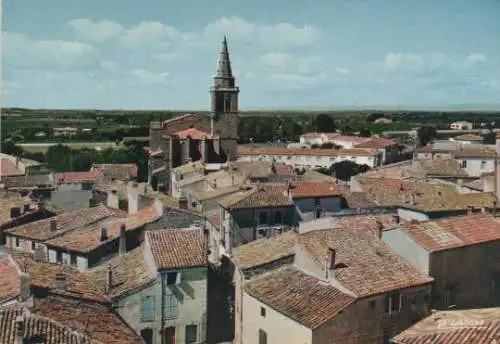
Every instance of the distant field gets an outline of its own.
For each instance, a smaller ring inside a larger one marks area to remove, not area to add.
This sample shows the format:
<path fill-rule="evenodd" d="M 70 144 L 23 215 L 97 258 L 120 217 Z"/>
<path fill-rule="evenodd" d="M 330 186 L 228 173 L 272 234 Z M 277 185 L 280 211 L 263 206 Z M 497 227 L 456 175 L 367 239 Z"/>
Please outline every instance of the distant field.
<path fill-rule="evenodd" d="M 74 149 L 91 148 L 99 148 L 103 149 L 112 148 L 124 148 L 116 145 L 114 142 L 89 142 L 85 143 L 62 143 Z M 18 145 L 20 146 L 26 151 L 31 153 L 46 152 L 50 147 L 59 144 L 57 143 L 22 143 Z"/>

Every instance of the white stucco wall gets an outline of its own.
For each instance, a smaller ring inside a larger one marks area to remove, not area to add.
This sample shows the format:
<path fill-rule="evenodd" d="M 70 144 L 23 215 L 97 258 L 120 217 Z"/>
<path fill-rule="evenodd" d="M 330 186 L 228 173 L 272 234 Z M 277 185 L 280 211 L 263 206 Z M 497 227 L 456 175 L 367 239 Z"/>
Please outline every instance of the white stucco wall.
<path fill-rule="evenodd" d="M 462 158 L 457 157 L 456 160 L 461 163 L 464 161 L 466 162 L 466 166 L 462 168 L 467 172 L 469 176 L 475 177 L 479 177 L 483 174 L 493 172 L 495 167 L 495 160 L 491 158 L 482 157 L 474 158 L 470 157 Z"/>

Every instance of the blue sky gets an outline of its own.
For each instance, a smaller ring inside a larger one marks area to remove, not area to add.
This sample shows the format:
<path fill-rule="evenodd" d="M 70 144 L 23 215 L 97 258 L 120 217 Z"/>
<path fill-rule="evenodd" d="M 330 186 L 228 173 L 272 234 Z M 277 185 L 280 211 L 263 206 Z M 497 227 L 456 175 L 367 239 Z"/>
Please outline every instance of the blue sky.
<path fill-rule="evenodd" d="M 241 89 L 241 109 L 368 107 L 439 107 L 454 104 L 500 104 L 500 0 L 317 0 L 313 2 L 294 0 L 138 0 L 3 0 L 2 65 L 3 105 L 36 108 L 165 109 L 201 110 L 209 107 L 208 89 L 215 70 L 221 39 L 227 34 L 234 71 Z"/>

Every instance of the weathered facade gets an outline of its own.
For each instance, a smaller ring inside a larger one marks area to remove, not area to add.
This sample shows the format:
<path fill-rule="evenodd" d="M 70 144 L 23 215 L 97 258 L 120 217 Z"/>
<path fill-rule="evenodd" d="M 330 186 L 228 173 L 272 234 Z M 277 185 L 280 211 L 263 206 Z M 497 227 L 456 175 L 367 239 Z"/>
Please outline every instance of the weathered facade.
<path fill-rule="evenodd" d="M 189 161 L 201 161 L 205 163 L 220 162 L 236 159 L 238 116 L 238 99 L 239 89 L 236 85 L 235 79 L 232 72 L 226 38 L 224 38 L 219 58 L 217 71 L 211 89 L 211 109 L 210 116 L 203 116 L 196 114 L 188 114 L 161 122 L 152 122 L 150 126 L 149 165 L 148 182 L 156 189 L 169 190 L 170 178 L 170 170 Z M 189 133 L 190 128 L 195 133 Z"/>

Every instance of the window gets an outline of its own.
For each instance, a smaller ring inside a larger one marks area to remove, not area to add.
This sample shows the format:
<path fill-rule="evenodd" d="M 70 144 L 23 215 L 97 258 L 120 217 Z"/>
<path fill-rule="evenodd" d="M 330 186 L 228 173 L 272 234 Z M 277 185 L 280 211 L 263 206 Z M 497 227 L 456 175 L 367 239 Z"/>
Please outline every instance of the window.
<path fill-rule="evenodd" d="M 466 168 L 467 166 L 467 161 L 466 160 L 462 160 L 460 165 L 462 169 L 463 168 Z"/>
<path fill-rule="evenodd" d="M 387 328 L 383 330 L 382 340 L 382 344 L 388 344 L 392 343 L 390 341 L 392 337 L 392 330 L 391 328 Z"/>
<path fill-rule="evenodd" d="M 77 255 L 73 254 L 71 255 L 70 256 L 70 263 L 72 266 L 76 266 L 77 264 Z"/>
<path fill-rule="evenodd" d="M 185 328 L 185 343 L 188 344 L 196 343 L 197 341 L 197 325 L 187 325 Z"/>
<path fill-rule="evenodd" d="M 259 224 L 264 225 L 262 224 L 267 224 L 268 222 L 268 213 L 264 211 L 259 213 Z"/>
<path fill-rule="evenodd" d="M 391 314 L 399 312 L 401 308 L 402 298 L 400 293 L 398 292 L 394 292 L 392 293 L 387 295 L 385 301 L 385 313 L 387 314 Z"/>
<path fill-rule="evenodd" d="M 153 321 L 154 315 L 154 297 L 152 296 L 147 296 L 142 298 L 141 319 L 143 321 Z"/>
<path fill-rule="evenodd" d="M 175 327 L 168 327 L 164 329 L 163 333 L 164 339 L 164 343 L 167 344 L 175 344 L 176 342 L 176 331 Z"/>
<path fill-rule="evenodd" d="M 15 247 L 19 247 L 20 245 L 20 239 L 16 237 L 15 240 Z"/>
<path fill-rule="evenodd" d="M 481 167 L 479 168 L 484 169 L 486 166 L 486 161 L 481 161 Z"/>
<path fill-rule="evenodd" d="M 263 307 L 261 307 L 260 310 L 260 315 L 263 317 L 267 316 L 266 315 L 266 309 Z"/>
<path fill-rule="evenodd" d="M 24 344 L 42 344 L 46 343 L 46 336 L 42 335 L 35 335 L 28 338 L 24 338 L 22 342 Z"/>
<path fill-rule="evenodd" d="M 166 319 L 174 319 L 178 317 L 179 308 L 178 305 L 178 301 L 175 295 L 174 295 L 170 289 L 165 290 L 164 299 L 164 311 Z"/>
<path fill-rule="evenodd" d="M 173 271 L 175 272 L 168 272 L 166 275 L 166 279 L 167 285 L 171 285 L 178 284 L 180 278 L 180 274 L 178 274 L 178 272 Z"/>
<path fill-rule="evenodd" d="M 62 259 L 63 261 L 62 257 L 62 255 L 63 257 L 62 252 L 58 251 L 57 253 L 56 251 L 56 255 L 57 263 L 62 263 Z"/>
<path fill-rule="evenodd" d="M 146 344 L 153 344 L 153 330 L 149 328 L 147 328 L 142 330 L 141 330 L 140 334 Z"/>
<path fill-rule="evenodd" d="M 258 332 L 259 338 L 259 344 L 267 344 L 267 333 L 261 329 L 260 328 Z"/>
<path fill-rule="evenodd" d="M 282 212 L 280 211 L 275 211 L 274 214 L 274 223 L 282 223 L 283 219 Z"/>
<path fill-rule="evenodd" d="M 33 252 L 36 248 L 36 242 L 35 241 L 31 241 L 31 250 L 33 250 Z"/>

